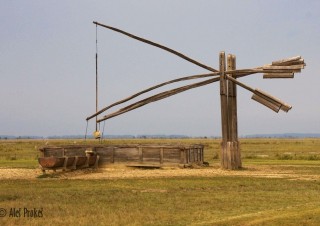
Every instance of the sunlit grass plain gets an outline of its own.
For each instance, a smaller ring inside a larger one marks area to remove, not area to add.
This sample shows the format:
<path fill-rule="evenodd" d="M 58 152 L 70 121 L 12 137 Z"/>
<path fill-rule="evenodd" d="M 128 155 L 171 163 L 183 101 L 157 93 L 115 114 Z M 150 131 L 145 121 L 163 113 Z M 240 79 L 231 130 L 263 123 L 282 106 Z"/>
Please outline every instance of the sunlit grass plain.
<path fill-rule="evenodd" d="M 308 180 L 294 180 L 286 178 L 276 178 L 222 175 L 217 177 L 190 177 L 135 179 L 74 180 L 55 178 L 39 178 L 32 180 L 0 180 L 0 208 L 43 208 L 43 218 L 21 218 L 0 217 L 0 225 L 320 225 L 320 179 Z M 294 173 L 301 175 L 309 174 L 320 175 L 320 139 L 241 139 L 241 148 L 244 171 L 254 167 L 267 167 L 281 171 L 290 169 Z M 0 142 L 0 168 L 37 168 L 38 147 L 47 143 L 51 145 L 79 143 L 85 142 L 80 140 L 7 140 Z M 205 160 L 215 167 L 219 166 L 219 139 L 185 139 L 177 140 L 133 139 L 131 140 L 107 140 L 103 142 L 114 145 L 138 143 L 143 144 L 149 143 L 158 144 L 189 144 L 200 143 L 205 145 Z"/>

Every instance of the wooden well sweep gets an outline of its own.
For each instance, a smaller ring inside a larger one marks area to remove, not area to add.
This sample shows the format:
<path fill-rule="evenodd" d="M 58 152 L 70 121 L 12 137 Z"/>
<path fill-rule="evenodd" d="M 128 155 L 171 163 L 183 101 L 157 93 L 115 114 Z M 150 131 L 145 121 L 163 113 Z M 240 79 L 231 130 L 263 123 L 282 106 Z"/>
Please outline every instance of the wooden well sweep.
<path fill-rule="evenodd" d="M 171 80 L 148 88 L 116 102 L 99 110 L 97 108 L 95 113 L 85 119 L 88 121 L 96 116 L 96 128 L 98 123 L 112 118 L 149 104 L 177 94 L 192 89 L 220 81 L 221 122 L 222 131 L 221 154 L 221 167 L 224 169 L 238 169 L 242 167 L 241 157 L 238 136 L 237 105 L 237 85 L 253 93 L 252 99 L 278 113 L 281 110 L 288 113 L 292 106 L 269 94 L 259 89 L 255 89 L 239 81 L 241 77 L 261 73 L 265 79 L 283 79 L 294 78 L 294 74 L 300 72 L 306 65 L 303 58 L 299 56 L 278 60 L 271 63 L 259 67 L 248 69 L 236 69 L 236 56 L 229 54 L 226 62 L 224 51 L 220 52 L 219 57 L 219 71 L 213 68 L 187 56 L 175 50 L 160 44 L 132 34 L 114 27 L 96 22 L 92 22 L 97 26 L 103 27 L 144 43 L 161 49 L 177 56 L 191 63 L 211 72 L 209 73 L 189 76 Z M 189 158 L 192 150 L 198 152 L 198 145 L 192 146 L 186 148 L 157 147 L 152 146 L 146 147 L 142 146 L 136 147 L 104 147 L 102 155 L 104 159 L 103 162 L 115 162 L 115 157 L 120 156 L 116 161 L 125 161 L 129 159 L 133 161 L 137 164 L 151 163 L 162 164 L 172 162 L 180 164 L 187 164 L 195 162 L 197 160 Z M 113 107 L 126 102 L 143 94 L 163 86 L 177 82 L 195 79 L 205 78 L 210 77 L 212 78 L 203 81 L 194 83 L 169 90 L 156 94 L 123 107 L 118 110 L 108 113 L 98 120 L 97 116 Z M 203 161 L 203 151 L 199 152 Z M 165 158 L 166 155 L 176 157 Z M 126 152 L 120 151 L 127 148 Z"/>

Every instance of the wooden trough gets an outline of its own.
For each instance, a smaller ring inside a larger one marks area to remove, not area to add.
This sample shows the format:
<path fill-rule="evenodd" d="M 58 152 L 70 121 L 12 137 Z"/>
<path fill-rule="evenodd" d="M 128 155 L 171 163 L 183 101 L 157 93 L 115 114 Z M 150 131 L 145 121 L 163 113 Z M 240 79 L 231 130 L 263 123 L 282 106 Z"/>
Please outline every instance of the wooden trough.
<path fill-rule="evenodd" d="M 53 170 L 55 171 L 60 169 L 65 170 L 70 169 L 72 170 L 82 168 L 86 168 L 90 167 L 97 168 L 100 156 L 95 154 L 91 150 L 87 150 L 80 147 L 78 148 L 69 146 L 66 151 L 66 149 L 62 147 L 48 147 L 40 148 L 41 153 L 42 151 L 42 156 L 38 158 L 39 165 L 44 173 L 46 169 L 47 170 Z M 73 156 L 72 150 L 81 151 Z"/>
<path fill-rule="evenodd" d="M 204 161 L 203 158 L 203 152 L 204 148 L 203 145 L 191 145 L 187 146 L 175 145 L 122 145 L 118 146 L 106 145 L 67 145 L 65 146 L 47 146 L 40 148 L 42 155 L 39 159 L 39 163 L 43 170 L 50 169 L 57 169 L 62 167 L 62 169 L 75 169 L 83 167 L 107 167 L 116 164 L 121 164 L 126 166 L 151 167 L 163 167 L 168 166 L 183 167 L 187 167 L 194 164 L 202 165 Z M 91 155 L 87 156 L 89 152 Z"/>

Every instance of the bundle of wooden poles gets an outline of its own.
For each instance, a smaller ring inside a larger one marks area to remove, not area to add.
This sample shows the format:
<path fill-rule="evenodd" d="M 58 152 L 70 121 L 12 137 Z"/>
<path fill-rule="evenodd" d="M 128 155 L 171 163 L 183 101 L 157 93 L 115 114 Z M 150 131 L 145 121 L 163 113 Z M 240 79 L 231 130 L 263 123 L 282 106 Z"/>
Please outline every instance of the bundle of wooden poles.
<path fill-rule="evenodd" d="M 168 81 L 151 87 L 134 94 L 126 98 L 116 102 L 100 110 L 85 119 L 88 121 L 113 107 L 126 102 L 143 94 L 163 86 L 182 81 L 211 77 L 211 78 L 203 81 L 190 84 L 166 91 L 157 94 L 131 104 L 116 111 L 108 114 L 97 120 L 99 122 L 112 118 L 143 106 L 150 103 L 155 102 L 188 90 L 210 84 L 214 82 L 220 81 L 221 72 L 215 69 L 191 58 L 175 50 L 143 38 L 131 34 L 122 30 L 96 22 L 92 22 L 95 24 L 120 33 L 137 40 L 164 50 L 169 52 L 207 70 L 211 71 L 211 73 L 188 76 Z M 240 82 L 236 78 L 258 73 L 263 73 L 263 78 L 293 78 L 294 74 L 300 72 L 305 66 L 304 60 L 299 56 L 295 57 L 274 61 L 270 64 L 251 69 L 229 70 L 225 71 L 224 74 L 225 78 L 242 87 L 250 91 L 254 94 L 252 98 L 277 112 L 281 109 L 282 110 L 287 111 L 291 109 L 291 106 L 272 96 L 260 90 L 252 88 Z"/>

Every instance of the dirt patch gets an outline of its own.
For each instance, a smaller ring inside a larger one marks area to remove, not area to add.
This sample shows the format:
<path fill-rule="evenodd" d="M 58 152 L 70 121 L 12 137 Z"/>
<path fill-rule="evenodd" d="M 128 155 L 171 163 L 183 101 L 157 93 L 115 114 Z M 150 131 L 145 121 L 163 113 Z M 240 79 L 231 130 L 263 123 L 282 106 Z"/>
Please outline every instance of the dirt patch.
<path fill-rule="evenodd" d="M 12 168 L 0 168 L 0 180 L 3 179 L 34 179 L 41 174 L 41 170 L 37 169 L 30 169 Z"/>
<path fill-rule="evenodd" d="M 207 167 L 196 169 L 181 169 L 177 168 L 157 169 L 151 169 L 131 168 L 123 167 L 113 168 L 87 169 L 72 171 L 65 171 L 67 172 L 60 171 L 56 172 L 50 171 L 44 175 L 40 169 L 36 169 L 0 168 L 0 180 L 7 179 L 47 179 L 117 179 L 140 178 L 162 178 L 185 177 L 207 177 L 230 176 L 255 177 L 272 178 L 286 178 L 292 180 L 320 180 L 320 175 L 316 174 L 302 174 L 291 169 L 276 168 L 272 166 L 253 166 L 247 166 L 245 169 L 233 171 L 229 170 L 223 170 L 218 167 Z"/>

